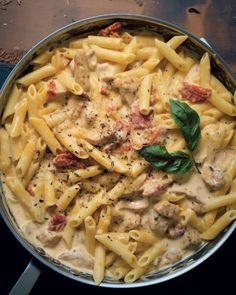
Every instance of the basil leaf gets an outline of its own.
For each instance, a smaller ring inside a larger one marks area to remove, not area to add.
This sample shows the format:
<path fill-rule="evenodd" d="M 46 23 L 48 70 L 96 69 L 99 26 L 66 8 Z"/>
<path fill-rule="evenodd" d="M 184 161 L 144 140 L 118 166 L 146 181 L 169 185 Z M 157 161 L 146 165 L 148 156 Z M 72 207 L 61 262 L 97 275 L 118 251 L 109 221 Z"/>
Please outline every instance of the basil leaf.
<path fill-rule="evenodd" d="M 187 146 L 190 151 L 194 151 L 198 144 L 201 136 L 200 129 L 200 120 L 199 116 L 196 111 L 195 111 L 185 103 L 176 100 L 170 99 L 170 110 L 174 120 L 176 123 L 180 128 L 181 132 L 183 135 L 187 144 Z"/>
<path fill-rule="evenodd" d="M 183 152 L 179 151 L 172 153 L 168 153 L 167 149 L 163 146 L 155 145 L 151 145 L 153 146 L 148 146 L 143 148 L 139 151 L 139 155 L 143 157 L 144 159 L 150 163 L 152 167 L 156 168 L 168 173 L 181 174 L 183 174 L 187 172 L 192 168 L 193 164 L 191 157 L 187 154 Z"/>

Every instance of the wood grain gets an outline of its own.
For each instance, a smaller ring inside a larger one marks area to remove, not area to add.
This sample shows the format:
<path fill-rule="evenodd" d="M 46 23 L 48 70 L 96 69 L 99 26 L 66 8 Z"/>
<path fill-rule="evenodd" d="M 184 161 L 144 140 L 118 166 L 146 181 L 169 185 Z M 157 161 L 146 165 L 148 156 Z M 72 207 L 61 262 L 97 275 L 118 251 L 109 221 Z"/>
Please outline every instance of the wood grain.
<path fill-rule="evenodd" d="M 0 48 L 0 62 L 2 63 L 15 64 L 23 57 L 26 52 L 26 51 L 21 50 L 7 49 Z"/>

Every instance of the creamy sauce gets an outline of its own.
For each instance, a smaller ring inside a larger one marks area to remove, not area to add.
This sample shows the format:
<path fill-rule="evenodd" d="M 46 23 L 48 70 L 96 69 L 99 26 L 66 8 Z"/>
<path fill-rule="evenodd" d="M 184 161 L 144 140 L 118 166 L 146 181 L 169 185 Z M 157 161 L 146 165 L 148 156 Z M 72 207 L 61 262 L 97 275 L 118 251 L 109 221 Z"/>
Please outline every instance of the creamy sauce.
<path fill-rule="evenodd" d="M 70 249 L 66 246 L 66 244 L 62 238 L 60 240 L 56 245 L 49 246 L 45 246 L 41 243 L 37 237 L 40 232 L 47 230 L 48 224 L 49 214 L 46 214 L 45 219 L 47 219 L 44 223 L 40 224 L 33 222 L 31 218 L 27 212 L 22 206 L 20 202 L 16 199 L 4 183 L 4 193 L 6 197 L 7 203 L 12 213 L 21 232 L 26 239 L 33 245 L 40 248 L 44 249 L 47 254 L 53 258 L 55 258 L 62 262 L 65 265 L 77 271 L 92 274 L 93 268 L 94 258 L 87 251 L 85 247 L 85 243 L 84 230 L 82 229 L 77 230 L 75 235 L 73 239 L 72 245 Z M 184 251 L 181 253 L 181 258 L 185 258 L 193 253 L 193 250 L 189 249 L 184 250 L 184 238 L 174 240 L 172 239 L 167 239 L 167 243 L 169 251 L 176 250 Z M 167 264 L 165 263 L 158 268 L 164 268 L 168 266 L 171 262 Z M 108 271 L 106 271 L 106 275 L 110 276 L 112 274 Z M 159 256 L 156 263 L 159 264 L 160 260 Z M 132 201 L 130 204 L 132 205 Z"/>
<path fill-rule="evenodd" d="M 20 164 L 19 157 L 11 161 L 4 171 L 7 176 L 13 176 L 11 189 L 17 194 L 14 180 L 21 184 L 21 191 L 25 192 L 25 209 L 20 195 L 18 200 L 4 183 L 4 190 L 7 203 L 24 237 L 35 247 L 43 248 L 48 255 L 75 270 L 92 274 L 94 266 L 94 257 L 89 254 L 85 245 L 84 219 L 89 215 L 95 221 L 98 230 L 101 207 L 107 207 L 110 215 L 109 227 L 108 231 L 128 234 L 133 229 L 144 231 L 167 244 L 165 251 L 156 257 L 150 266 L 157 270 L 170 265 L 192 254 L 203 242 L 200 237 L 199 226 L 183 222 L 181 215 L 187 208 L 197 220 L 202 220 L 205 214 L 202 208 L 216 193 L 227 193 L 231 181 L 230 176 L 235 163 L 235 151 L 226 148 L 232 138 L 234 126 L 231 119 L 224 116 L 214 107 L 205 101 L 212 89 L 201 89 L 199 62 L 190 58 L 189 68 L 184 72 L 177 68 L 173 72 L 169 66 L 170 61 L 158 64 L 160 56 L 164 55 L 159 47 L 161 55 L 138 58 L 151 48 L 157 53 L 158 41 L 148 35 L 132 39 L 140 43 L 129 48 L 121 38 L 121 46 L 132 52 L 118 52 L 107 55 L 95 44 L 84 43 L 75 56 L 72 54 L 53 56 L 52 63 L 59 59 L 58 74 L 46 78 L 41 87 L 47 87 L 47 103 L 39 106 L 39 117 L 49 128 L 51 141 L 44 137 L 29 118 L 31 108 L 21 127 L 28 131 L 28 144 L 32 139 L 37 143 L 31 163 L 38 164 L 38 169 L 30 180 L 24 178 L 30 167 L 29 165 L 23 175 L 16 174 L 16 166 Z M 193 155 L 199 166 L 200 174 L 193 166 L 184 176 L 169 173 L 162 167 L 161 171 L 146 163 L 138 151 L 148 146 L 158 145 L 176 151 L 188 152 L 186 143 L 182 135 L 173 123 L 173 115 L 169 111 L 169 97 L 173 97 L 181 103 L 182 99 L 191 107 L 196 108 L 201 116 L 199 101 L 208 110 L 217 113 L 217 118 L 210 118 L 216 123 L 200 126 L 202 139 Z M 144 242 L 139 244 L 134 252 L 138 260 L 151 245 Z M 65 237 L 66 227 L 75 232 L 71 247 Z M 82 176 L 85 169 L 97 168 L 95 175 Z M 7 139 L 10 131 L 10 117 L 5 129 L 1 128 Z M 53 185 L 53 202 L 44 191 Z M 97 192 L 103 197 L 103 202 L 92 204 Z M 107 275 L 112 275 L 112 267 L 104 269 Z M 46 183 L 46 172 L 54 180 Z M 182 66 L 187 66 L 184 60 L 186 53 L 181 51 L 183 62 Z M 30 85 L 33 91 L 46 90 Z M 120 65 L 114 59 L 114 55 L 120 57 Z M 41 151 L 38 147 L 38 141 L 42 144 Z M 36 218 L 32 212 L 38 213 Z M 79 212 L 88 212 L 84 215 Z M 74 207 L 76 214 L 72 213 Z M 134 242 L 130 237 L 129 241 Z"/>

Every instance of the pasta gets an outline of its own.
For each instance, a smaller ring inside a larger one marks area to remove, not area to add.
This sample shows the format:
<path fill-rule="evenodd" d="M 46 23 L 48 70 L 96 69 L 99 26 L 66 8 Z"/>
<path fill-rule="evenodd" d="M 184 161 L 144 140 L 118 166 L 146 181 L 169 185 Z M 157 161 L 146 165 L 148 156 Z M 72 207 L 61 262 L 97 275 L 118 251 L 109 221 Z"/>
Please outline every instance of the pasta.
<path fill-rule="evenodd" d="M 11 211 L 26 239 L 36 247 L 44 249 L 46 254 L 73 269 L 91 274 L 97 286 L 106 278 L 132 283 L 152 271 L 157 271 L 189 256 L 206 242 L 216 238 L 236 217 L 236 152 L 235 119 L 236 113 L 235 96 L 213 73 L 210 54 L 205 53 L 198 59 L 185 42 L 187 35 L 169 38 L 160 34 L 142 31 L 112 31 L 110 27 L 95 35 L 77 37 L 56 47 L 43 51 L 31 61 L 32 69 L 17 80 L 10 93 L 1 119 L 0 138 L 0 164 L 4 194 Z M 35 228 L 29 236 L 28 226 Z"/>

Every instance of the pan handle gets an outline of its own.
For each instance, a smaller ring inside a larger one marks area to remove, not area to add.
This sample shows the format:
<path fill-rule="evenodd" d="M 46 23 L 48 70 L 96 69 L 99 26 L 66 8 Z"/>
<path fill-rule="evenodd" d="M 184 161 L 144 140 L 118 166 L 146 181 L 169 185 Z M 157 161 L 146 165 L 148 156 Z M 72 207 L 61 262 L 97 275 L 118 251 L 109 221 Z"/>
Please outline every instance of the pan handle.
<path fill-rule="evenodd" d="M 32 258 L 31 260 L 22 274 L 10 292 L 9 295 L 28 295 L 35 284 L 41 272 L 40 268 L 37 265 L 35 261 L 36 260 Z"/>

